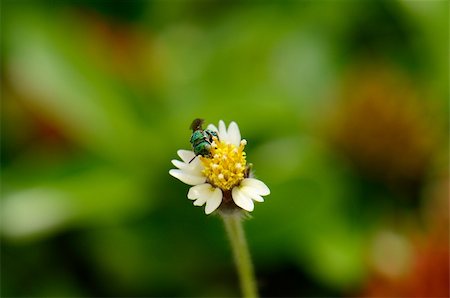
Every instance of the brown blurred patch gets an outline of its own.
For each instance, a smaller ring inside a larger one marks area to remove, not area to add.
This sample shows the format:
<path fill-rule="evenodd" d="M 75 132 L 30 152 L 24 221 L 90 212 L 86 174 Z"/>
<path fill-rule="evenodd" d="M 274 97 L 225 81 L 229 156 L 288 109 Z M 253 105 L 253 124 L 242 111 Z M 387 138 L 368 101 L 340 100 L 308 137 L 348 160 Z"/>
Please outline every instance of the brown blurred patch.
<path fill-rule="evenodd" d="M 379 272 L 373 272 L 362 295 L 364 297 L 449 297 L 449 280 L 450 276 L 449 271 L 449 257 L 450 251 L 448 243 L 448 236 L 440 234 L 440 237 L 432 232 L 431 234 L 412 240 L 413 250 L 413 258 L 406 273 L 399 276 L 392 276 L 384 275 Z"/>
<path fill-rule="evenodd" d="M 375 266 L 372 266 L 372 272 L 362 296 L 365 297 L 449 297 L 450 293 L 450 282 L 449 257 L 450 253 L 449 242 L 449 181 L 448 177 L 435 183 L 425 195 L 425 202 L 423 210 L 423 230 L 416 225 L 408 232 L 408 236 L 401 236 L 409 246 L 407 250 L 396 249 L 395 246 L 387 245 L 384 254 L 393 256 L 392 251 L 397 251 L 397 259 L 401 259 L 408 254 L 406 270 L 397 275 L 391 274 L 387 274 Z M 389 267 L 397 262 L 394 260 L 390 263 L 383 263 Z"/>
<path fill-rule="evenodd" d="M 12 87 L 8 77 L 4 76 L 1 81 L 2 85 L 2 137 L 3 145 L 2 147 L 3 159 L 13 159 L 21 154 L 25 152 L 31 152 L 37 147 L 44 147 L 62 152 L 70 151 L 73 145 L 70 140 L 63 131 L 51 117 L 47 117 L 40 107 L 27 99 L 25 95 L 19 92 Z"/>
<path fill-rule="evenodd" d="M 92 10 L 82 9 L 74 10 L 74 15 L 77 23 L 83 25 L 86 42 L 85 46 L 88 60 L 95 64 L 96 68 L 116 77 L 128 84 L 138 89 L 147 90 L 151 87 L 157 86 L 161 84 L 164 78 L 163 67 L 165 59 L 163 52 L 162 46 L 153 34 L 149 34 L 149 30 L 145 30 L 138 24 L 132 24 L 114 21 L 106 18 Z"/>
<path fill-rule="evenodd" d="M 430 242 L 424 241 L 424 243 L 417 245 L 415 252 L 416 258 L 414 259 L 411 271 L 407 273 L 404 277 L 396 279 L 391 279 L 385 276 L 379 275 L 373 275 L 362 297 L 449 297 L 449 255 L 450 251 L 447 246 L 443 243 L 432 241 Z"/>
<path fill-rule="evenodd" d="M 383 64 L 370 64 L 353 68 L 348 73 L 342 87 L 339 103 L 330 119 L 330 137 L 336 148 L 349 158 L 353 165 L 366 175 L 393 185 L 404 182 L 414 182 L 421 181 L 430 163 L 435 146 L 436 132 L 430 122 L 426 98 L 420 98 L 419 92 L 414 84 L 403 74 Z"/>

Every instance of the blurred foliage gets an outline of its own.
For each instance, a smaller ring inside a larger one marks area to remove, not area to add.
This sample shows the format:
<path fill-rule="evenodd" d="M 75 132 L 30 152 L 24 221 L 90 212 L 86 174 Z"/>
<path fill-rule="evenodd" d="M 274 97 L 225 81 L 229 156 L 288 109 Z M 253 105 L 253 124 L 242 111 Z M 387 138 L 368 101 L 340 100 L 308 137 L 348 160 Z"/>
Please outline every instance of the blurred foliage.
<path fill-rule="evenodd" d="M 193 118 L 202 117 L 211 122 L 236 120 L 248 142 L 248 160 L 255 165 L 256 175 L 269 185 L 272 192 L 265 203 L 257 205 L 246 227 L 262 296 L 448 296 L 448 211 L 448 159 L 448 9 L 446 1 L 391 1 L 337 2 L 289 1 L 282 2 L 158 1 L 19 1 L 2 1 L 1 20 L 1 181 L 1 296 L 67 297 L 134 296 L 237 296 L 239 292 L 230 252 L 220 220 L 214 216 L 207 217 L 186 198 L 187 186 L 167 175 L 178 148 L 189 148 L 189 125 Z"/>

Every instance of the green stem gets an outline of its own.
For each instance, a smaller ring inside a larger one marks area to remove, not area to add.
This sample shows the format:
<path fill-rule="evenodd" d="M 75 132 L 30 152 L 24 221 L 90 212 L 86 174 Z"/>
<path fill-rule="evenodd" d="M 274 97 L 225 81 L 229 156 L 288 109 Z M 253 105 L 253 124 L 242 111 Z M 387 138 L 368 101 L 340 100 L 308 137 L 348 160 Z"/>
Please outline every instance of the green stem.
<path fill-rule="evenodd" d="M 237 213 L 231 214 L 223 214 L 222 217 L 224 221 L 226 230 L 231 244 L 236 265 L 239 277 L 243 297 L 258 297 L 254 274 L 253 266 L 251 260 L 242 224 L 242 219 L 241 214 Z"/>

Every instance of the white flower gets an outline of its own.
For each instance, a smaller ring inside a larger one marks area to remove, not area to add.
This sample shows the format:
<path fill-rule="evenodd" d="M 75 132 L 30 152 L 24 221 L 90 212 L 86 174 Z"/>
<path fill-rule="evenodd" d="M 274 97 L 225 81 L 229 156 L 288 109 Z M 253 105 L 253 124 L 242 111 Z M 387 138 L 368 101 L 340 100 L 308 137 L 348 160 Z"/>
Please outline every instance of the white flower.
<path fill-rule="evenodd" d="M 190 150 L 178 150 L 178 154 L 182 161 L 176 160 L 172 160 L 173 165 L 178 169 L 170 169 L 169 174 L 183 182 L 192 186 L 189 190 L 187 197 L 194 201 L 194 206 L 202 206 L 206 203 L 205 213 L 209 214 L 216 210 L 221 204 L 237 206 L 248 211 L 253 211 L 254 207 L 254 201 L 261 202 L 265 201 L 262 196 L 270 195 L 270 190 L 262 181 L 249 177 L 249 171 L 246 160 L 246 156 L 244 149 L 247 142 L 241 138 L 239 127 L 235 122 L 231 122 L 227 130 L 224 122 L 220 120 L 218 128 L 212 124 L 208 125 L 207 129 L 217 132 L 219 139 L 215 138 L 210 151 L 211 157 L 206 157 L 200 156 L 195 158 L 194 152 Z"/>

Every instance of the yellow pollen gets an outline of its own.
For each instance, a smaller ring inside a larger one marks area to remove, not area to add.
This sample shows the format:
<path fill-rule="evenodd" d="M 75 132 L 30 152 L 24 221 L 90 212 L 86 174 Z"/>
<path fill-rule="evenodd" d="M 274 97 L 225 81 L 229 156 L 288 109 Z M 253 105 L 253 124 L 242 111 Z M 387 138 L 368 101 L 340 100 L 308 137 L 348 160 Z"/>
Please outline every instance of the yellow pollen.
<path fill-rule="evenodd" d="M 223 190 L 229 190 L 240 183 L 244 179 L 246 160 L 246 156 L 244 149 L 246 142 L 241 142 L 239 146 L 240 147 L 217 140 L 214 136 L 214 145 L 211 149 L 211 157 L 200 157 L 201 160 L 204 166 L 203 174 L 207 177 L 208 182 L 217 187 Z"/>

